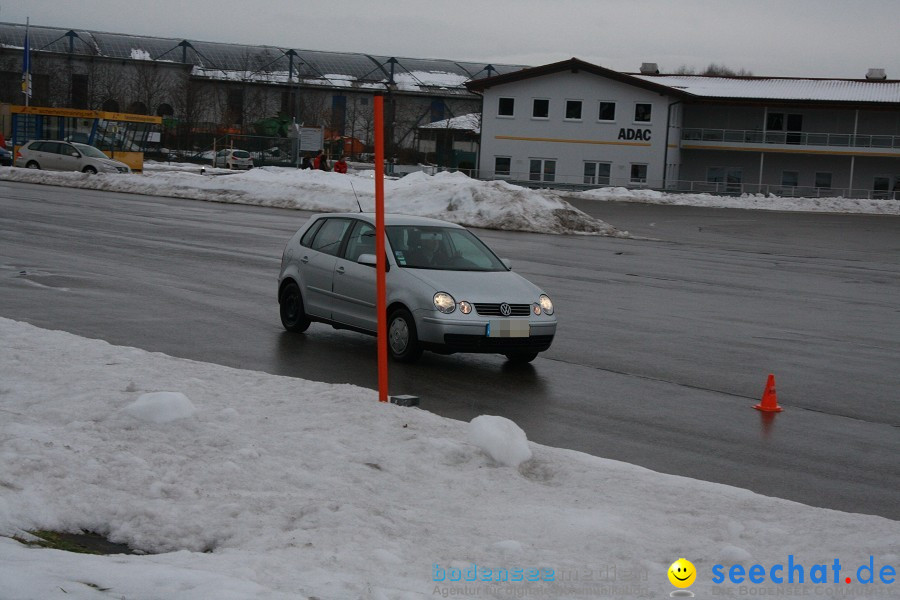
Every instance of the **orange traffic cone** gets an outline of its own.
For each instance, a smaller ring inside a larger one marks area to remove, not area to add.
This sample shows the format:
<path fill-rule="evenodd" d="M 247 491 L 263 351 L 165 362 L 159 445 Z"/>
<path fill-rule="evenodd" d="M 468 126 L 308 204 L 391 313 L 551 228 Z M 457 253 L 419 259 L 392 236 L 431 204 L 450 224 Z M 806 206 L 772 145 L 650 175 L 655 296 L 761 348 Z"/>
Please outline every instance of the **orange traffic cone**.
<path fill-rule="evenodd" d="M 769 373 L 766 386 L 760 403 L 754 406 L 755 409 L 766 412 L 780 412 L 784 409 L 778 405 L 776 393 L 774 375 Z"/>

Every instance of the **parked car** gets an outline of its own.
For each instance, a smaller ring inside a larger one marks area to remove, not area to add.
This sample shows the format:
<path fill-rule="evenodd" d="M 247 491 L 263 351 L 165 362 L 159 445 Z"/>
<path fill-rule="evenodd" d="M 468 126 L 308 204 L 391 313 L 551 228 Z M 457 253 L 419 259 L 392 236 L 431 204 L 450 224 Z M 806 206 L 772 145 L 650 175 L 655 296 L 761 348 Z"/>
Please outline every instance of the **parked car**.
<path fill-rule="evenodd" d="M 67 171 L 80 171 L 86 173 L 130 173 L 131 169 L 124 163 L 111 159 L 95 147 L 79 143 L 54 140 L 31 140 L 17 150 L 15 158 L 15 166 L 36 169 Z"/>
<path fill-rule="evenodd" d="M 253 160 L 249 152 L 237 149 L 223 149 L 216 153 L 214 164 L 215 167 L 222 167 L 230 169 L 252 169 L 254 165 Z"/>
<path fill-rule="evenodd" d="M 12 153 L 4 147 L 0 146 L 0 165 L 5 166 L 12 166 L 13 160 Z"/>
<path fill-rule="evenodd" d="M 552 301 L 539 287 L 510 270 L 509 261 L 502 260 L 468 229 L 445 221 L 401 215 L 385 215 L 388 349 L 393 359 L 403 362 L 416 361 L 424 350 L 447 354 L 458 352 L 499 353 L 516 362 L 529 362 L 552 344 L 557 324 Z M 279 277 L 278 297 L 282 324 L 288 331 L 303 332 L 315 321 L 370 334 L 377 333 L 375 301 L 376 272 L 375 237 L 375 215 L 370 213 L 316 214 L 291 238 L 284 249 Z"/>

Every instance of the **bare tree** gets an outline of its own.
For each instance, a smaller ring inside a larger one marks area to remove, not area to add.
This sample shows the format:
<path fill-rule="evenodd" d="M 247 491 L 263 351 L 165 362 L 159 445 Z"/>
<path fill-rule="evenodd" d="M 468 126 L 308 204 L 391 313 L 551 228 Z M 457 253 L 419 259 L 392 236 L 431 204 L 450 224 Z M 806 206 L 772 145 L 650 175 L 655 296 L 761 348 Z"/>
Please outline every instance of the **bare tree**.
<path fill-rule="evenodd" d="M 752 72 L 746 69 L 742 68 L 736 70 L 729 67 L 724 64 L 711 63 L 699 74 L 705 76 L 736 77 L 748 77 L 753 76 Z M 697 75 L 697 71 L 694 67 L 686 65 L 682 65 L 674 70 L 672 74 L 681 75 Z"/>
<path fill-rule="evenodd" d="M 124 78 L 124 90 L 131 104 L 142 104 L 146 109 L 147 114 L 155 114 L 156 108 L 164 98 L 173 97 L 172 83 L 169 74 L 155 63 L 149 63 L 143 64 L 135 63 Z"/>

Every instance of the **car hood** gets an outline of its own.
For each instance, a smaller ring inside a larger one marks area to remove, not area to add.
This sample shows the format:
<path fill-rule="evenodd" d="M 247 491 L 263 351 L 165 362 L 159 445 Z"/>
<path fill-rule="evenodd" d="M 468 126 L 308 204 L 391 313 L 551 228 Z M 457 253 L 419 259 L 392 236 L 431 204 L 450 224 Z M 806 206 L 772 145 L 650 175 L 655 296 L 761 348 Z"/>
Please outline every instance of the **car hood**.
<path fill-rule="evenodd" d="M 127 167 L 125 163 L 112 159 L 107 159 L 93 158 L 92 160 L 96 161 L 96 163 L 101 164 L 108 167 L 116 168 Z"/>
<path fill-rule="evenodd" d="M 532 303 L 537 302 L 542 290 L 526 279 L 511 271 L 474 272 L 470 271 L 449 271 L 406 268 L 405 273 L 433 288 L 434 292 L 443 291 L 452 295 L 457 301 L 482 302 Z"/>

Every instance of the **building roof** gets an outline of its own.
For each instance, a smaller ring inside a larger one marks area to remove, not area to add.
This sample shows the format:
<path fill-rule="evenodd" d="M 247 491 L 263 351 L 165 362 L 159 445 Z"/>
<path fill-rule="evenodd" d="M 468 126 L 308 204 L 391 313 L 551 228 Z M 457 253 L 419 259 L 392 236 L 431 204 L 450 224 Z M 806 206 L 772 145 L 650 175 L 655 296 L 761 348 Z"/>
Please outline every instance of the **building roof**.
<path fill-rule="evenodd" d="M 472 91 L 481 92 L 491 87 L 567 71 L 574 72 L 579 72 L 583 71 L 653 91 L 676 96 L 685 96 L 685 92 L 651 81 L 643 80 L 628 74 L 616 71 L 574 58 L 537 67 L 526 68 L 494 76 L 475 79 L 465 84 Z"/>
<path fill-rule="evenodd" d="M 900 103 L 900 80 L 832 79 L 744 77 L 726 77 L 683 75 L 653 75 L 635 74 L 634 77 L 683 91 L 695 97 L 722 99 L 769 100 L 869 103 Z"/>
<path fill-rule="evenodd" d="M 454 117 L 441 120 L 419 126 L 419 129 L 453 130 L 464 131 L 470 131 L 476 133 L 480 133 L 481 113 L 470 113 Z"/>
<path fill-rule="evenodd" d="M 585 72 L 690 101 L 791 102 L 833 104 L 900 104 L 900 80 L 836 79 L 699 76 L 695 75 L 659 75 L 622 73 L 573 58 L 568 60 L 470 81 L 466 85 L 472 91 L 481 92 L 493 86 L 506 84 L 566 71 Z"/>
<path fill-rule="evenodd" d="M 438 59 L 391 57 L 359 53 L 293 49 L 262 45 L 247 45 L 134 35 L 31 25 L 28 30 L 32 52 L 41 51 L 117 59 L 155 61 L 190 64 L 194 76 L 225 80 L 288 83 L 291 63 L 289 53 L 293 51 L 293 82 L 299 78 L 304 85 L 330 87 L 382 90 L 390 80 L 392 67 L 397 90 L 442 95 L 467 95 L 466 81 L 488 74 L 521 70 L 522 65 L 489 64 Z M 24 45 L 25 24 L 0 23 L 0 48 L 22 49 Z"/>

